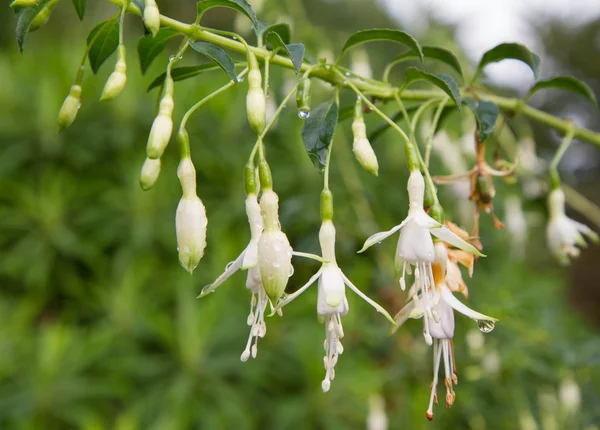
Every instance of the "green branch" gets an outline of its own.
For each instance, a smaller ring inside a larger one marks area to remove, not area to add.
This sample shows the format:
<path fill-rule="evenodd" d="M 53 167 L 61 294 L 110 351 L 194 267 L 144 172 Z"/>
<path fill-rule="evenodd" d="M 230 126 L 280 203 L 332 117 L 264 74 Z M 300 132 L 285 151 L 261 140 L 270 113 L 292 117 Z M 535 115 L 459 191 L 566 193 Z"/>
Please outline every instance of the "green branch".
<path fill-rule="evenodd" d="M 580 139 L 600 146 L 600 134 L 581 127 L 574 127 L 569 120 L 559 118 L 527 105 L 523 105 L 520 99 L 497 96 L 471 89 L 479 99 L 490 101 L 496 104 L 504 111 L 508 113 L 513 113 L 517 112 L 533 120 L 559 131 L 564 135 L 572 129 L 574 139 Z M 350 76 L 343 79 L 334 72 L 332 68 L 322 68 L 312 72 L 312 76 L 337 86 L 347 86 L 351 83 L 363 93 L 381 100 L 392 100 L 398 88 L 384 82 L 362 79 L 358 76 Z M 212 43 L 226 49 L 244 54 L 247 52 L 246 47 L 241 42 L 224 37 L 202 29 L 194 24 L 187 24 L 165 16 L 161 15 L 160 22 L 162 26 L 170 28 L 195 40 L 200 40 Z M 270 58 L 270 63 L 290 69 L 294 68 L 292 61 L 286 57 L 275 55 L 267 49 L 256 47 L 249 48 L 261 61 Z M 432 98 L 443 98 L 445 93 L 434 90 L 402 90 L 402 98 L 406 101 L 426 101 Z M 140 16 L 140 10 L 134 5 L 130 3 L 127 7 L 127 11 Z M 122 7 L 127 0 L 109 0 L 110 2 Z M 301 68 L 304 73 L 312 66 L 304 63 Z M 451 106 L 454 102 L 450 101 L 447 105 Z"/>

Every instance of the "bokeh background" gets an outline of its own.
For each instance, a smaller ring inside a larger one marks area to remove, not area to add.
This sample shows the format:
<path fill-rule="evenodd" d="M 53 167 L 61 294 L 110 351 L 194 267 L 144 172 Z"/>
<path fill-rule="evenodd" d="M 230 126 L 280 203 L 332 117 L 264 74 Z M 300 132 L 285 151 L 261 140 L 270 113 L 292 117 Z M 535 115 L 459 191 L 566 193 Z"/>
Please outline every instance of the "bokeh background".
<path fill-rule="evenodd" d="M 600 418 L 600 276 L 596 270 L 600 249 L 593 245 L 569 268 L 559 268 L 545 247 L 545 196 L 534 178 L 556 149 L 559 135 L 537 126 L 517 130 L 535 138 L 538 153 L 521 183 L 497 181 L 496 211 L 508 228 L 494 231 L 490 218 L 482 216 L 482 236 L 487 258 L 478 261 L 470 286 L 469 306 L 500 319 L 495 331 L 482 335 L 472 321 L 458 315 L 455 340 L 459 379 L 456 402 L 449 411 L 439 404 L 432 423 L 425 420 L 432 370 L 431 350 L 423 344 L 421 321 L 411 321 L 392 338 L 385 320 L 349 291 L 350 313 L 344 318 L 345 350 L 336 367 L 336 378 L 329 393 L 321 392 L 324 329 L 316 319 L 316 289 L 309 290 L 278 317 L 269 318 L 267 336 L 259 342 L 258 358 L 242 364 L 239 359 L 249 333 L 246 321 L 250 296 L 245 289 L 245 273 L 236 274 L 213 295 L 198 301 L 195 296 L 245 247 L 249 235 L 244 210 L 243 167 L 254 141 L 245 116 L 245 85 L 219 96 L 194 116 L 188 126 L 198 177 L 198 190 L 210 217 L 206 254 L 192 277 L 178 265 L 173 216 L 181 193 L 175 172 L 178 158 L 175 144 L 168 147 L 159 181 L 151 191 L 142 192 L 137 181 L 157 96 L 145 88 L 166 67 L 168 51 L 142 77 L 134 48 L 143 31 L 139 18 L 127 17 L 128 86 L 115 102 L 97 102 L 114 60 L 110 58 L 96 77 L 87 69 L 80 112 L 73 126 L 57 136 L 55 117 L 72 81 L 88 30 L 117 11 L 109 2 L 89 2 L 87 18 L 80 24 L 70 1 L 62 0 L 47 25 L 27 38 L 24 57 L 19 54 L 13 35 L 15 17 L 5 4 L 0 20 L 0 429 L 356 429 L 526 429 L 598 429 Z M 470 72 L 481 53 L 502 41 L 523 41 L 543 54 L 542 75 L 573 74 L 600 92 L 600 12 L 597 2 L 569 1 L 518 2 L 440 2 L 349 0 L 266 0 L 253 2 L 262 21 L 290 23 L 294 40 L 305 43 L 309 56 L 333 56 L 351 32 L 366 28 L 387 27 L 411 30 L 422 42 L 454 49 Z M 332 178 L 338 235 L 338 262 L 353 282 L 394 313 L 406 300 L 393 277 L 392 258 L 396 243 L 389 241 L 361 256 L 354 254 L 368 235 L 396 224 L 406 215 L 406 171 L 399 140 L 389 131 L 373 143 L 380 160 L 380 178 L 369 177 L 352 158 L 350 122 L 344 122 L 336 137 Z M 295 250 L 318 252 L 320 176 L 305 153 L 300 136 L 302 122 L 290 104 L 267 139 L 268 156 L 280 198 L 281 223 Z M 600 202 L 597 147 L 575 142 L 561 166 L 563 178 L 592 201 Z M 532 102 L 546 110 L 598 130 L 600 115 L 585 100 L 549 91 Z M 522 95 L 533 79 L 524 66 L 510 60 L 489 69 L 484 81 L 503 94 Z M 176 121 L 191 104 L 226 82 L 225 76 L 215 72 L 176 85 Z M 471 164 L 469 118 L 454 117 L 445 124 L 451 150 L 467 167 Z M 472 208 L 457 198 L 458 189 L 440 188 L 447 214 L 466 228 L 472 227 Z M 248 25 L 226 9 L 207 13 L 203 24 L 248 33 Z M 386 61 L 399 53 L 397 45 L 369 45 L 367 53 L 375 76 L 380 76 Z M 162 12 L 187 22 L 195 18 L 195 1 L 159 1 Z M 269 101 L 273 104 L 281 100 L 295 76 L 289 71 L 273 70 Z M 296 260 L 288 291 L 298 288 L 318 268 L 312 261 Z M 451 172 L 447 154 L 434 153 L 432 171 L 438 175 Z M 331 93 L 329 86 L 315 84 L 314 104 Z M 205 60 L 191 52 L 183 61 L 195 65 Z M 370 130 L 380 124 L 375 117 L 366 119 Z M 502 146 L 502 155 L 510 160 L 515 152 Z M 575 212 L 573 217 L 600 228 Z"/>

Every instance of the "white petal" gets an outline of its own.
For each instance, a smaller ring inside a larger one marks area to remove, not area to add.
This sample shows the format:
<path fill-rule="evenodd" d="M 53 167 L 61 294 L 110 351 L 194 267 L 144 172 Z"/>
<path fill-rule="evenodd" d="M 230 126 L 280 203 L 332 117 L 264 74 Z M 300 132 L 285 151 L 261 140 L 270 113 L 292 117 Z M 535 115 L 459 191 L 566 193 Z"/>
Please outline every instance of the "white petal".
<path fill-rule="evenodd" d="M 411 215 L 415 222 L 421 227 L 425 229 L 430 229 L 439 227 L 442 225 L 431 217 L 421 208 L 417 210 L 411 210 Z"/>
<path fill-rule="evenodd" d="M 578 222 L 574 220 L 572 220 L 576 227 L 579 232 L 582 233 L 588 237 L 588 238 L 594 242 L 598 242 L 600 239 L 597 233 L 596 233 L 590 228 L 586 225 Z"/>
<path fill-rule="evenodd" d="M 362 248 L 358 253 L 362 253 L 367 249 L 375 244 L 380 242 L 395 233 L 403 227 L 407 223 L 410 218 L 410 214 L 401 224 L 397 225 L 390 230 L 382 232 L 377 233 L 368 238 Z"/>
<path fill-rule="evenodd" d="M 199 298 L 203 297 L 212 292 L 238 270 L 241 268 L 244 257 L 246 250 L 244 250 L 238 257 L 236 260 L 227 265 L 225 271 L 211 284 L 207 285 L 202 289 L 200 295 L 197 297 Z"/>
<path fill-rule="evenodd" d="M 394 325 L 396 324 L 394 320 L 385 309 L 360 291 L 357 287 L 353 285 L 351 281 L 342 273 L 342 276 L 346 285 L 350 288 L 360 297 L 368 303 L 377 310 L 377 312 L 381 313 Z"/>
<path fill-rule="evenodd" d="M 443 241 L 457 248 L 470 253 L 480 256 L 485 256 L 473 246 L 468 243 L 459 237 L 447 228 L 448 227 L 443 226 L 438 228 L 434 228 L 430 230 L 431 234 L 432 234 Z"/>
<path fill-rule="evenodd" d="M 257 265 L 258 261 L 258 240 L 252 239 L 248 245 L 245 251 L 241 269 L 244 270 Z"/>
<path fill-rule="evenodd" d="M 345 290 L 344 281 L 342 277 L 342 273 L 336 263 L 325 263 L 322 268 L 322 273 L 318 284 L 323 287 L 327 303 L 330 307 L 335 308 L 341 304 L 345 297 Z"/>
<path fill-rule="evenodd" d="M 307 283 L 292 294 L 286 296 L 278 301 L 270 316 L 271 316 L 280 309 L 284 306 L 288 304 L 301 294 L 318 279 L 322 272 L 321 268 L 317 273 L 311 277 Z"/>
<path fill-rule="evenodd" d="M 454 334 L 455 323 L 454 318 L 454 310 L 443 300 L 438 303 L 434 310 L 437 312 L 440 321 L 436 323 L 435 319 L 427 316 L 429 324 L 430 335 L 435 339 L 451 339 Z"/>
<path fill-rule="evenodd" d="M 497 319 L 480 313 L 473 310 L 468 307 L 459 301 L 445 285 L 442 285 L 441 290 L 441 295 L 443 300 L 450 306 L 455 310 L 461 313 L 466 316 L 475 320 L 480 320 L 497 321 Z"/>
<path fill-rule="evenodd" d="M 421 262 L 428 262 L 430 263 L 434 261 L 434 247 L 432 237 L 428 230 L 420 226 L 415 220 L 411 219 L 401 231 L 397 248 L 397 257 L 404 260 L 409 263 L 414 264 Z"/>

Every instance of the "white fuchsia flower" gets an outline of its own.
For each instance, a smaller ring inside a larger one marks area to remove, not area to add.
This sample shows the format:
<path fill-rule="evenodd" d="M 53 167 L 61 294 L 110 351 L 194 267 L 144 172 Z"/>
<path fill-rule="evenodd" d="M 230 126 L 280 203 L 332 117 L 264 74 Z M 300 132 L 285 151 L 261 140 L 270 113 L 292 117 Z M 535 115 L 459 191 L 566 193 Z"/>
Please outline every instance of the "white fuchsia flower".
<path fill-rule="evenodd" d="M 344 351 L 340 340 L 344 334 L 341 319 L 348 311 L 348 304 L 345 293 L 346 285 L 364 300 L 385 316 L 391 323 L 395 324 L 390 315 L 379 305 L 364 294 L 346 277 L 337 264 L 335 256 L 335 228 L 331 220 L 325 220 L 322 224 L 319 234 L 319 239 L 322 252 L 323 264 L 316 274 L 311 277 L 308 282 L 294 293 L 283 297 L 277 304 L 276 309 L 280 309 L 297 297 L 318 280 L 317 314 L 324 319 L 326 335 L 324 346 L 325 352 L 324 363 L 326 374 L 322 384 L 322 389 L 325 393 L 330 390 L 331 382 L 335 376 L 334 368 L 340 355 Z"/>
<path fill-rule="evenodd" d="M 387 231 L 377 233 L 368 238 L 363 247 L 358 253 L 363 252 L 373 245 L 380 242 L 400 230 L 400 234 L 395 257 L 395 266 L 397 271 L 401 272 L 400 283 L 402 290 L 406 288 L 405 276 L 406 272 L 411 273 L 411 266 L 415 267 L 415 276 L 419 278 L 416 283 L 421 290 L 425 310 L 429 315 L 438 291 L 433 287 L 433 276 L 431 264 L 434 260 L 434 247 L 432 235 L 453 246 L 473 254 L 484 256 L 477 249 L 452 232 L 445 226 L 428 215 L 423 208 L 425 188 L 424 179 L 420 171 L 413 169 L 408 180 L 409 208 L 408 215 L 402 223 Z"/>
<path fill-rule="evenodd" d="M 547 239 L 548 245 L 552 253 L 558 260 L 562 264 L 568 264 L 571 258 L 577 257 L 580 253 L 580 249 L 576 246 L 583 247 L 587 246 L 584 235 L 594 242 L 599 242 L 599 236 L 587 226 L 572 219 L 566 216 L 565 209 L 565 196 L 562 190 L 559 188 L 551 191 L 549 195 L 548 202 L 550 217 L 547 227 Z"/>
<path fill-rule="evenodd" d="M 455 298 L 446 284 L 446 267 L 448 260 L 446 246 L 439 241 L 435 245 L 435 257 L 433 267 L 434 283 L 430 288 L 437 290 L 438 294 L 428 296 L 419 285 L 414 290 L 410 302 L 394 317 L 398 327 L 402 325 L 409 318 L 424 318 L 424 335 L 426 343 L 434 346 L 434 373 L 429 404 L 426 415 L 429 420 L 433 420 L 433 403 L 438 401 L 436 393 L 437 388 L 439 368 L 443 358 L 445 377 L 444 381 L 446 388 L 446 406 L 450 407 L 453 403 L 456 395 L 452 387 L 458 383 L 453 350 L 453 339 L 455 324 L 453 311 L 457 311 L 476 321 L 481 331 L 488 332 L 494 328 L 496 319 L 472 310 Z M 430 297 L 433 297 L 433 302 L 429 313 L 422 303 Z M 420 284 L 421 279 L 418 275 L 414 284 Z"/>
<path fill-rule="evenodd" d="M 258 262 L 258 245 L 264 226 L 261 210 L 256 194 L 252 193 L 246 197 L 246 211 L 251 232 L 251 239 L 247 246 L 238 257 L 227 265 L 225 271 L 211 284 L 204 287 L 198 297 L 203 297 L 213 292 L 238 270 L 248 270 L 246 285 L 247 289 L 252 293 L 250 312 L 247 319 L 247 323 L 251 327 L 247 345 L 241 356 L 241 361 L 245 361 L 251 356 L 256 359 L 258 339 L 265 336 L 267 330 L 264 318 L 266 307 L 269 301 L 262 283 Z"/>

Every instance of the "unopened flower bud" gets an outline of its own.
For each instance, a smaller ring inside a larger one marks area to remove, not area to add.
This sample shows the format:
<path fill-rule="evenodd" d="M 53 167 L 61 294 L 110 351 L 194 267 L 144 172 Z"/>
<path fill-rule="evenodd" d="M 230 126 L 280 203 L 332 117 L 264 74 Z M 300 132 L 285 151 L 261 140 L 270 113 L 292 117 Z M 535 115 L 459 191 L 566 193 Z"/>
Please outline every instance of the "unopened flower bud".
<path fill-rule="evenodd" d="M 189 157 L 183 157 L 180 162 L 177 173 L 183 190 L 183 196 L 178 206 L 176 214 L 176 229 L 179 258 L 181 265 L 191 274 L 198 264 L 203 255 L 206 244 L 206 237 L 207 219 L 204 206 L 196 194 L 196 178 L 195 169 L 191 160 Z"/>
<path fill-rule="evenodd" d="M 147 145 L 147 152 L 148 158 L 155 159 L 160 158 L 169 142 L 172 132 L 173 124 L 171 116 L 173 111 L 174 105 L 173 96 L 169 93 L 165 92 L 165 93 L 159 104 L 159 112 L 152 125 Z"/>
<path fill-rule="evenodd" d="M 206 242 L 207 219 L 204 206 L 202 202 L 196 195 L 188 196 L 184 195 L 180 201 L 176 213 L 176 228 L 177 244 L 180 263 L 188 272 L 192 273 L 197 266 L 204 253 Z"/>
<path fill-rule="evenodd" d="M 36 5 L 37 4 L 37 0 L 14 0 L 10 5 L 11 8 L 17 8 L 32 7 Z"/>
<path fill-rule="evenodd" d="M 58 126 L 59 132 L 68 127 L 73 123 L 77 115 L 77 113 L 80 107 L 80 98 L 82 89 L 80 85 L 73 85 L 70 89 L 68 96 L 65 99 L 62 105 L 58 115 Z"/>
<path fill-rule="evenodd" d="M 353 151 L 357 160 L 364 170 L 378 177 L 378 163 L 377 158 L 366 135 L 366 128 L 363 117 L 363 109 L 361 100 L 358 99 L 355 106 L 354 120 L 352 125 L 353 137 Z"/>
<path fill-rule="evenodd" d="M 248 81 L 249 89 L 246 100 L 247 113 L 249 122 L 252 128 L 257 135 L 260 135 L 264 129 L 266 121 L 266 104 L 265 95 L 262 88 L 262 76 L 255 55 L 252 53 L 248 53 L 250 70 L 248 74 Z"/>
<path fill-rule="evenodd" d="M 258 245 L 258 263 L 262 281 L 265 291 L 272 303 L 276 303 L 283 293 L 293 269 L 291 264 L 292 254 L 292 249 L 286 236 L 281 230 L 278 217 L 278 199 L 277 194 L 273 191 L 268 189 L 264 191 L 260 202 L 261 212 L 264 222 L 264 230 L 260 237 Z"/>
<path fill-rule="evenodd" d="M 160 159 L 151 159 L 147 158 L 144 163 L 142 167 L 139 181 L 140 185 L 143 190 L 148 190 L 152 188 L 159 176 L 161 168 L 161 163 Z"/>
<path fill-rule="evenodd" d="M 143 21 L 146 28 L 152 35 L 154 38 L 159 30 L 160 26 L 160 17 L 159 10 L 155 1 L 156 0 L 145 0 L 145 5 L 143 15 Z"/>
<path fill-rule="evenodd" d="M 126 73 L 125 48 L 124 45 L 120 45 L 118 51 L 118 58 L 114 70 L 109 77 L 104 88 L 100 99 L 101 101 L 114 99 L 121 93 L 126 83 L 127 78 Z"/>
<path fill-rule="evenodd" d="M 299 81 L 296 95 L 296 99 L 298 111 L 298 116 L 302 119 L 306 119 L 310 116 L 311 102 L 311 82 L 308 77 L 304 77 Z"/>
<path fill-rule="evenodd" d="M 37 14 L 31 23 L 28 30 L 30 32 L 34 32 L 42 26 L 48 21 L 53 10 L 57 4 L 59 0 L 50 0 Z"/>

